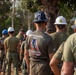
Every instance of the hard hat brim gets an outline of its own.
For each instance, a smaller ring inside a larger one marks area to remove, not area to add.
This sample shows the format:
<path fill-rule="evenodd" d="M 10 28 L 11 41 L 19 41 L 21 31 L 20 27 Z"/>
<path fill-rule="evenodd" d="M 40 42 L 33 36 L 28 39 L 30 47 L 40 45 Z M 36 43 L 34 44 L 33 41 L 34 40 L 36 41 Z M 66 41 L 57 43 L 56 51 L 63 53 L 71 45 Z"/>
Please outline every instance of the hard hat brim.
<path fill-rule="evenodd" d="M 71 28 L 76 29 L 76 25 L 72 25 Z"/>
<path fill-rule="evenodd" d="M 74 18 L 70 19 L 70 21 L 75 21 L 76 19 L 76 17 L 72 17 Z"/>
<path fill-rule="evenodd" d="M 67 23 L 54 23 L 54 25 L 67 25 Z"/>
<path fill-rule="evenodd" d="M 43 20 L 33 20 L 33 23 L 40 22 L 47 22 L 49 20 L 47 19 Z"/>

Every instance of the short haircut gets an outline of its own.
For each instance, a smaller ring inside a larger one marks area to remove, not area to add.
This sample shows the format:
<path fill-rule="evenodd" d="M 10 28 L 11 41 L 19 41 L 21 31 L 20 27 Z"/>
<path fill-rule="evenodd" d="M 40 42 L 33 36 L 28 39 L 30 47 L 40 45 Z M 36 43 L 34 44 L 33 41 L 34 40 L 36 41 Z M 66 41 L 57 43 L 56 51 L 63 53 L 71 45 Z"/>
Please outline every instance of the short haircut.
<path fill-rule="evenodd" d="M 45 22 L 46 21 L 39 21 L 41 22 L 36 22 L 34 23 L 41 24 Z"/>
<path fill-rule="evenodd" d="M 58 28 L 61 29 L 65 28 L 65 25 L 57 25 Z"/>
<path fill-rule="evenodd" d="M 8 33 L 12 34 L 15 33 L 13 32 L 15 31 L 12 31 Z"/>

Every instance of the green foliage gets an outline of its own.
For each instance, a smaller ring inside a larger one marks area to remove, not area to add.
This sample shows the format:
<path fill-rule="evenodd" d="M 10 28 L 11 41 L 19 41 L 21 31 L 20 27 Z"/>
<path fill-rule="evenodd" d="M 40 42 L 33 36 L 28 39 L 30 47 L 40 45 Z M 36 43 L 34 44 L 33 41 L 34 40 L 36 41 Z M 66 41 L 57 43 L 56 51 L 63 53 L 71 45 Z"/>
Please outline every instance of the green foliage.
<path fill-rule="evenodd" d="M 73 10 L 75 10 L 76 8 L 75 9 L 76 5 L 76 0 L 61 0 L 59 1 L 60 3 L 65 5 L 65 3 L 68 7 L 69 8 Z"/>
<path fill-rule="evenodd" d="M 73 13 L 76 10 L 76 3 L 75 0 L 60 0 L 58 1 L 58 7 L 59 7 L 59 15 L 63 15 L 67 19 L 67 22 L 68 22 L 68 31 L 70 29 L 70 20 L 73 17 Z M 33 12 L 33 13 L 39 10 L 40 7 L 42 7 L 44 5 L 41 3 L 41 0 L 21 0 L 21 6 L 22 6 L 22 8 L 25 8 L 26 10 L 30 10 L 30 12 Z M 48 0 L 50 4 L 51 0 Z M 46 6 L 48 5 L 48 2 Z M 52 10 L 49 10 L 49 11 L 52 11 Z M 44 6 L 44 7 L 46 7 Z M 45 0 L 44 1 L 45 1 Z M 45 3 L 45 2 L 44 2 Z M 50 7 L 50 6 L 49 7 Z"/>
<path fill-rule="evenodd" d="M 8 17 L 7 13 L 8 15 L 10 8 L 11 4 L 8 0 L 8 2 L 2 1 L 0 1 L 0 18 L 4 18 L 2 17 L 6 18 L 7 15 Z"/>
<path fill-rule="evenodd" d="M 22 0 L 20 1 L 22 6 L 23 7 L 24 7 L 30 11 L 34 13 L 34 12 L 38 11 L 40 6 L 42 5 L 41 0 Z"/>
<path fill-rule="evenodd" d="M 41 0 L 19 0 L 20 2 L 19 1 L 19 5 L 16 9 L 15 12 L 16 14 L 14 16 L 14 23 L 15 27 L 14 25 L 15 29 L 16 30 L 17 30 L 16 34 L 21 27 L 25 27 L 25 29 L 26 31 L 28 27 L 27 23 L 28 25 L 28 21 L 27 17 L 28 19 L 27 15 L 31 12 L 32 12 L 31 17 L 30 21 L 31 19 L 31 23 L 33 19 L 33 13 L 39 10 L 43 5 L 41 2 Z M 6 3 L 5 0 L 0 0 L 0 34 L 1 32 L 4 28 L 9 28 L 7 27 L 11 26 L 11 10 L 13 9 L 10 9 L 12 5 L 11 1 L 10 0 L 6 0 Z M 70 19 L 73 17 L 74 13 L 75 9 L 76 11 L 76 1 L 74 0 L 59 0 L 58 4 L 59 10 L 59 15 L 64 15 L 62 16 L 66 17 L 68 24 L 68 30 L 70 30 Z M 33 28 L 33 24 L 31 24 L 32 29 Z M 50 2 L 51 2 L 51 0 L 47 0 Z M 50 11 L 52 11 L 51 9 Z M 48 6 L 48 3 L 47 4 Z"/>
<path fill-rule="evenodd" d="M 74 16 L 74 12 L 76 9 L 76 4 L 75 0 L 63 0 L 65 1 L 61 0 L 58 2 L 59 10 L 59 15 L 63 15 L 67 20 L 68 24 L 68 31 L 70 34 L 74 32 L 72 30 L 71 28 L 70 19 Z"/>
<path fill-rule="evenodd" d="M 11 4 L 10 1 L 6 1 L 5 3 L 5 0 L 1 0 L 3 1 L 0 1 L 0 33 L 1 33 L 2 29 L 7 28 L 7 24 L 8 26 L 7 21 L 9 17 L 8 13 L 9 14 Z M 1 35 L 1 34 L 0 34 L 0 35 Z"/>

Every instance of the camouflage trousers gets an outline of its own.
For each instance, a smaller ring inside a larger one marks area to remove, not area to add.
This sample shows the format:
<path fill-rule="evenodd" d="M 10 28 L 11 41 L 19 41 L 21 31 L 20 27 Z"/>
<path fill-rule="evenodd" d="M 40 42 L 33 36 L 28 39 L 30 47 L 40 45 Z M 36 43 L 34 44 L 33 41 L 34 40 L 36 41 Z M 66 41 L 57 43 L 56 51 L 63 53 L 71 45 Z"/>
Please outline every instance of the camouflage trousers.
<path fill-rule="evenodd" d="M 6 56 L 7 62 L 6 71 L 6 75 L 11 75 L 11 63 L 13 63 L 13 65 L 14 75 L 18 75 L 18 53 L 16 52 L 7 52 Z"/>
<path fill-rule="evenodd" d="M 25 60 L 23 58 L 22 65 L 22 75 L 28 75 L 26 71 L 26 69 L 27 69 Z"/>
<path fill-rule="evenodd" d="M 0 70 L 1 70 L 3 65 L 3 61 L 5 57 L 5 55 L 4 50 L 0 50 Z"/>

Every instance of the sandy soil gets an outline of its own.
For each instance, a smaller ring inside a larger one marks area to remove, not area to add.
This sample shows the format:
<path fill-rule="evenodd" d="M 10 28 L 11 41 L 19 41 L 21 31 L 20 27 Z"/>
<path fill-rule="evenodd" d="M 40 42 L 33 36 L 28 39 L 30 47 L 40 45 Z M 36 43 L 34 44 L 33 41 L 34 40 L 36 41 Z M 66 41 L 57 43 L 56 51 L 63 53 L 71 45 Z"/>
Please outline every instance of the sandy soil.
<path fill-rule="evenodd" d="M 11 75 L 14 75 L 12 70 Z M 3 75 L 3 73 L 2 71 L 0 75 Z M 20 71 L 19 74 L 20 75 L 22 75 Z"/>

